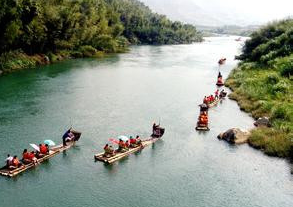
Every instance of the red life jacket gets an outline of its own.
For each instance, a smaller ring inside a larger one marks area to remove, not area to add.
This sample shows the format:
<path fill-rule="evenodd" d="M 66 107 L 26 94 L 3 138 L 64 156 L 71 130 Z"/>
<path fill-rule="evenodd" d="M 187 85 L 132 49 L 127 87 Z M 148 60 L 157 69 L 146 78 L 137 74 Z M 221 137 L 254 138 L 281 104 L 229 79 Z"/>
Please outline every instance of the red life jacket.
<path fill-rule="evenodd" d="M 40 147 L 40 153 L 42 154 L 46 154 L 47 152 L 47 148 L 43 143 Z"/>
<path fill-rule="evenodd" d="M 30 153 L 26 152 L 27 153 L 23 153 L 23 159 L 30 159 Z"/>
<path fill-rule="evenodd" d="M 34 157 L 35 159 L 35 154 L 31 153 L 29 153 L 29 159 L 32 160 L 33 160 Z"/>
<path fill-rule="evenodd" d="M 119 147 L 124 148 L 125 148 L 125 143 L 122 141 L 119 142 Z"/>

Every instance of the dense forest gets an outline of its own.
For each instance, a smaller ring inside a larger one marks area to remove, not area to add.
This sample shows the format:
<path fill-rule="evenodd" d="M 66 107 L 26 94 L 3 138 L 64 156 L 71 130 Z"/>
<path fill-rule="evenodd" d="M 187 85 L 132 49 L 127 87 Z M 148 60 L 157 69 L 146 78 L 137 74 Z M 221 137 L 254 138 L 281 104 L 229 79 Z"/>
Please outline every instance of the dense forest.
<path fill-rule="evenodd" d="M 293 18 L 271 23 L 260 29 L 252 34 L 250 39 L 245 42 L 241 55 L 236 58 L 242 60 L 238 67 L 232 73 L 226 83 L 234 92 L 229 96 L 238 101 L 242 109 L 253 114 L 254 118 L 265 116 L 269 117 L 273 127 L 269 128 L 258 128 L 252 132 L 249 142 L 252 146 L 262 149 L 270 155 L 285 157 L 289 156 L 293 158 L 293 70 Z"/>
<path fill-rule="evenodd" d="M 0 70 L 6 71 L 30 66 L 42 61 L 44 56 L 38 54 L 45 54 L 48 56 L 47 61 L 53 61 L 68 57 L 88 57 L 100 55 L 102 53 L 108 53 L 121 52 L 126 50 L 129 44 L 174 44 L 191 43 L 195 41 L 202 41 L 202 36 L 197 31 L 194 26 L 177 22 L 172 22 L 164 16 L 154 13 L 146 6 L 142 3 L 136 0 L 0 0 L 0 25 L 1 29 L 0 36 Z"/>

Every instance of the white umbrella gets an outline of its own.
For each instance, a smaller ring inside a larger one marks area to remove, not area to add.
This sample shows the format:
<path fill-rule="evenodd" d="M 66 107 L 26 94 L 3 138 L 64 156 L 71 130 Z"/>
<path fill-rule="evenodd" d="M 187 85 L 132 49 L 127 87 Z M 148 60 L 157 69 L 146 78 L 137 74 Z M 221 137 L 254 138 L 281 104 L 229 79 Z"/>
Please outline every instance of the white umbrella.
<path fill-rule="evenodd" d="M 128 141 L 130 139 L 126 136 L 122 135 L 117 137 L 119 138 L 117 139 L 120 139 L 124 141 Z"/>
<path fill-rule="evenodd" d="M 39 146 L 38 146 L 35 144 L 30 144 L 31 147 L 38 151 L 40 151 Z"/>
<path fill-rule="evenodd" d="M 56 144 L 51 140 L 46 140 L 45 139 L 44 144 L 48 144 L 50 146 L 55 146 Z"/>

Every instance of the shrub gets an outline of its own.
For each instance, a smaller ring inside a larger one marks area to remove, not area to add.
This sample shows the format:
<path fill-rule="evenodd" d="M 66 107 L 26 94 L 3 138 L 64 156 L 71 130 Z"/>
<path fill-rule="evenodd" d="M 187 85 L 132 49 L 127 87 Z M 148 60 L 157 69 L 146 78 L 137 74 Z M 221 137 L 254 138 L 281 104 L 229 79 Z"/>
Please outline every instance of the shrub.
<path fill-rule="evenodd" d="M 71 54 L 72 57 L 77 58 L 82 58 L 83 56 L 83 54 L 79 51 L 72 51 Z"/>
<path fill-rule="evenodd" d="M 281 72 L 280 70 L 282 76 L 289 77 L 292 75 L 293 75 L 293 60 L 289 66 L 289 64 L 281 68 Z"/>
<path fill-rule="evenodd" d="M 280 81 L 280 82 L 273 86 L 272 90 L 274 94 L 275 92 L 275 94 L 278 93 L 287 93 L 289 91 L 289 87 L 287 83 L 284 81 Z"/>
<path fill-rule="evenodd" d="M 83 45 L 85 46 L 81 46 L 79 49 L 79 53 L 80 52 L 82 53 L 84 57 L 91 57 L 97 53 L 97 50 L 93 47 L 89 45 Z"/>
<path fill-rule="evenodd" d="M 272 117 L 272 119 L 277 119 L 286 120 L 290 119 L 290 114 L 289 116 L 288 108 L 286 106 L 282 105 L 280 105 L 276 106 L 273 110 Z"/>
<path fill-rule="evenodd" d="M 58 60 L 58 56 L 57 56 L 51 52 L 47 54 L 48 57 L 51 62 L 56 62 Z"/>
<path fill-rule="evenodd" d="M 291 77 L 289 76 L 293 75 L 293 56 L 291 55 L 292 56 L 277 59 L 276 61 L 275 68 L 279 70 L 281 75 L 285 77 Z"/>
<path fill-rule="evenodd" d="M 117 46 L 118 46 L 117 42 L 110 36 L 108 35 L 101 35 L 94 38 L 93 42 L 93 46 L 99 50 L 102 51 L 109 53 L 116 52 Z"/>
<path fill-rule="evenodd" d="M 278 83 L 279 81 L 279 76 L 277 74 L 273 73 L 274 74 L 269 74 L 266 78 L 265 82 L 268 84 L 269 84 L 273 85 Z"/>
<path fill-rule="evenodd" d="M 23 68 L 27 68 L 35 66 L 37 63 L 37 61 L 33 58 L 35 57 L 29 56 L 27 55 L 20 50 L 15 50 L 17 51 L 12 51 L 1 54 L 0 59 L 0 70 L 3 70 L 4 72 L 8 71 L 17 70 Z"/>

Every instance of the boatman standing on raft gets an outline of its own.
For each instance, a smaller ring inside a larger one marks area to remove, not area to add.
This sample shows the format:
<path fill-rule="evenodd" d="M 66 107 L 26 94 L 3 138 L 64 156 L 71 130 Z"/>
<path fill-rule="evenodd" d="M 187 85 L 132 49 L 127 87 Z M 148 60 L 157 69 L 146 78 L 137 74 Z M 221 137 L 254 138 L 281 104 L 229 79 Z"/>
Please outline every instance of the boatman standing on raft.
<path fill-rule="evenodd" d="M 74 141 L 74 137 L 75 138 L 73 133 L 71 132 L 72 128 L 71 128 L 65 132 L 62 138 L 63 142 L 63 146 L 67 146 L 66 143 L 68 141 Z"/>
<path fill-rule="evenodd" d="M 158 129 L 160 125 L 156 125 L 156 123 L 154 123 L 153 126 L 153 133 L 155 133 L 157 129 L 157 127 Z"/>

